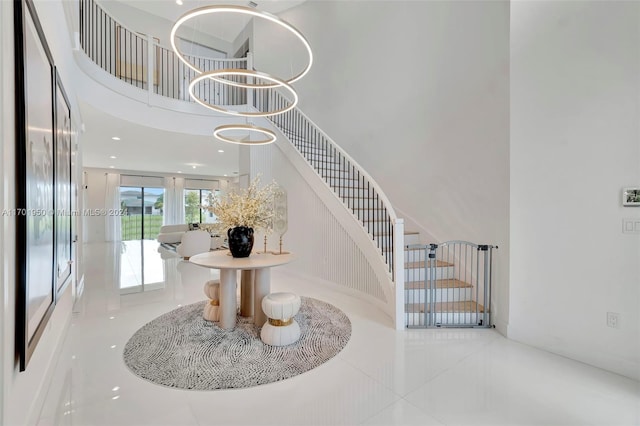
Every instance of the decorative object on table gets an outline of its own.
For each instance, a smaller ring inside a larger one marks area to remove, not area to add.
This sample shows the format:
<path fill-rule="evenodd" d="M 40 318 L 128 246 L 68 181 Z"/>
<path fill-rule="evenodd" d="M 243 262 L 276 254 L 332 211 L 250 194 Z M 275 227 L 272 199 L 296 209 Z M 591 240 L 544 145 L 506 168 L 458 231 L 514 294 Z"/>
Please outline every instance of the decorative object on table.
<path fill-rule="evenodd" d="M 203 318 L 208 321 L 212 321 L 214 322 L 219 321 L 220 317 L 220 303 L 219 298 L 220 280 L 210 280 L 205 283 L 204 290 L 205 294 L 209 299 L 208 303 L 205 304 L 203 312 Z"/>
<path fill-rule="evenodd" d="M 233 257 L 241 258 L 242 257 L 248 257 L 251 253 L 254 241 L 253 228 L 242 226 L 237 226 L 227 230 L 228 242 L 230 251 Z"/>
<path fill-rule="evenodd" d="M 250 255 L 253 244 L 253 232 L 263 231 L 267 234 L 271 232 L 273 219 L 273 197 L 276 184 L 272 183 L 260 188 L 260 178 L 256 177 L 246 189 L 234 189 L 220 197 L 209 197 L 207 205 L 201 207 L 215 214 L 218 220 L 215 226 L 218 231 L 228 235 L 228 244 L 233 257 L 246 257 Z"/>
<path fill-rule="evenodd" d="M 279 243 L 279 252 L 273 252 L 273 254 L 287 254 L 290 252 L 283 252 L 282 248 L 283 242 L 283 236 L 286 232 L 288 228 L 288 211 L 287 192 L 282 186 L 278 185 L 274 191 L 274 205 L 273 209 L 274 213 L 273 224 L 273 231 L 280 236 Z"/>
<path fill-rule="evenodd" d="M 298 324 L 293 317 L 298 313 L 301 304 L 301 300 L 299 296 L 292 293 L 272 293 L 264 297 L 262 301 L 262 309 L 268 318 L 266 323 L 262 327 L 260 336 L 263 342 L 269 345 L 276 346 L 286 346 L 294 343 L 298 341 L 301 332 Z"/>
<path fill-rule="evenodd" d="M 332 305 L 312 298 L 302 297 L 300 310 L 295 318 L 301 329 L 300 341 L 290 345 L 278 347 L 264 344 L 259 337 L 259 330 L 249 318 L 239 317 L 237 326 L 232 330 L 224 330 L 203 319 L 202 314 L 205 301 L 181 307 L 158 317 L 137 330 L 125 345 L 123 355 L 125 364 L 136 375 L 157 384 L 173 388 L 192 390 L 209 390 L 239 388 L 246 388 L 288 379 L 317 367 L 334 357 L 346 346 L 351 335 L 351 324 L 344 312 Z"/>
<path fill-rule="evenodd" d="M 640 206 L 640 188 L 637 187 L 633 188 L 623 188 L 623 206 Z"/>

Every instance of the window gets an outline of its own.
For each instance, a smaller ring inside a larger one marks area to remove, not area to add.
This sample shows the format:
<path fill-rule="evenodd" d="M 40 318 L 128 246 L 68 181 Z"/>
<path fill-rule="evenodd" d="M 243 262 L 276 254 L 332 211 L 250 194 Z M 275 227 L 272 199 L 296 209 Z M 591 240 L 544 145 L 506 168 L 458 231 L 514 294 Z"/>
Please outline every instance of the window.
<path fill-rule="evenodd" d="M 209 205 L 209 197 L 216 197 L 219 192 L 218 190 L 198 189 L 185 189 L 185 217 L 187 223 L 213 223 L 217 221 L 216 216 L 212 213 L 200 207 Z"/>

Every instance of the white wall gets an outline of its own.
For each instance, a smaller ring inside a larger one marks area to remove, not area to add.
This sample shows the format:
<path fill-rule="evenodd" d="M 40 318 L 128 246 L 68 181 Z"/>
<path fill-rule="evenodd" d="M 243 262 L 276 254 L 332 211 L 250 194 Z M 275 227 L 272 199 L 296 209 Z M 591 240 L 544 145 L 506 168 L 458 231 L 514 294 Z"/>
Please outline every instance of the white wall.
<path fill-rule="evenodd" d="M 634 378 L 640 379 L 640 234 L 622 234 L 622 218 L 640 218 L 640 209 L 621 206 L 621 189 L 626 186 L 640 186 L 640 2 L 544 2 L 512 2 L 511 57 L 511 272 L 509 337 Z M 606 327 L 606 312 L 620 313 L 620 328 Z"/>
<path fill-rule="evenodd" d="M 84 209 L 104 209 L 106 205 L 105 201 L 106 191 L 106 180 L 105 171 L 100 169 L 96 169 L 84 168 Z M 105 242 L 105 216 L 97 216 L 83 215 L 84 238 L 84 242 L 88 243 L 95 242 Z"/>
<path fill-rule="evenodd" d="M 505 1 L 406 2 L 402 1 L 358 2 L 311 1 L 281 14 L 306 36 L 313 48 L 315 60 L 311 73 L 295 84 L 300 96 L 300 108 L 374 177 L 397 208 L 440 241 L 459 239 L 498 245 L 494 293 L 494 320 L 501 331 L 505 333 L 508 314 L 509 176 L 509 3 Z M 254 56 L 256 69 L 287 76 L 301 67 L 299 42 L 273 31 L 273 25 L 257 19 L 254 25 Z M 287 46 L 297 56 L 289 56 Z"/>

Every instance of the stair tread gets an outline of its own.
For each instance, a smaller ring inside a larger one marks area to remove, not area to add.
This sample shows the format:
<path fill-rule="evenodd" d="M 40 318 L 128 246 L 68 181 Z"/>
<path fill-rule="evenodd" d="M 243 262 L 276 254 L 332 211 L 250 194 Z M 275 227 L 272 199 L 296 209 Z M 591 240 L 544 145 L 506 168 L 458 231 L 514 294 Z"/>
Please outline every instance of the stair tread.
<path fill-rule="evenodd" d="M 435 281 L 435 288 L 472 288 L 471 284 L 455 279 L 439 279 Z M 405 289 L 411 290 L 416 289 L 424 289 L 425 281 L 406 281 L 405 284 Z"/>
<path fill-rule="evenodd" d="M 405 269 L 412 268 L 423 268 L 427 265 L 425 261 L 419 261 L 417 262 L 406 262 L 405 265 Z M 455 265 L 452 263 L 447 262 L 439 260 L 436 260 L 436 267 L 450 267 Z"/>
<path fill-rule="evenodd" d="M 479 313 L 484 313 L 484 306 L 474 301 L 459 301 L 455 302 L 435 302 L 435 309 L 437 313 L 475 313 L 476 311 Z M 405 313 L 425 313 L 425 303 L 411 303 L 409 304 L 405 304 Z M 427 312 L 431 312 L 432 304 L 427 302 L 426 307 Z"/>

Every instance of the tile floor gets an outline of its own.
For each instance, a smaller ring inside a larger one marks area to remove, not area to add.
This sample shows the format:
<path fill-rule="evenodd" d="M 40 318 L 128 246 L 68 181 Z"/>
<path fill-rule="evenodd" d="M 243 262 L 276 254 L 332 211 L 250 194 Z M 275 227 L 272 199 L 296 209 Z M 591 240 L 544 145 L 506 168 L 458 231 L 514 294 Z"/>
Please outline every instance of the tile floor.
<path fill-rule="evenodd" d="M 144 268 L 164 271 L 164 283 L 147 283 L 140 273 L 136 287 L 139 292 L 131 293 L 131 284 L 119 284 L 137 274 L 131 271 L 131 265 L 141 265 L 140 259 L 128 259 L 144 251 L 128 248 L 124 251 L 110 243 L 86 245 L 86 272 L 84 297 L 75 310 L 66 343 L 40 417 L 40 425 L 377 425 L 640 425 L 640 383 L 630 379 L 508 340 L 493 330 L 454 329 L 394 331 L 381 319 L 377 309 L 355 298 L 300 279 L 281 268 L 272 271 L 272 289 L 292 291 L 329 302 L 343 310 L 352 321 L 352 337 L 343 351 L 322 366 L 289 380 L 247 389 L 204 392 L 167 389 L 134 376 L 123 363 L 122 350 L 130 336 L 145 323 L 175 307 L 205 299 L 202 290 L 204 280 L 215 272 L 193 267 L 174 257 L 163 259 L 153 250 L 145 249 Z"/>

